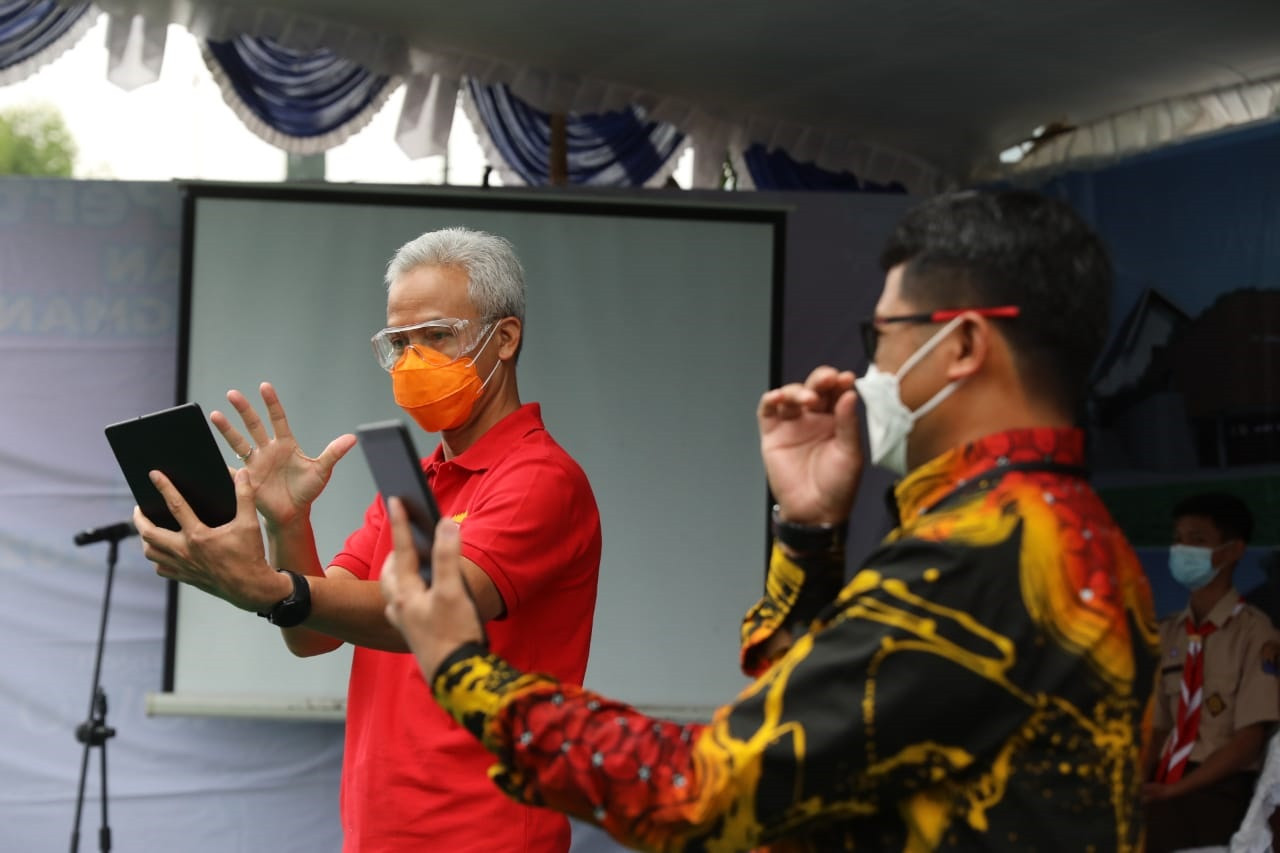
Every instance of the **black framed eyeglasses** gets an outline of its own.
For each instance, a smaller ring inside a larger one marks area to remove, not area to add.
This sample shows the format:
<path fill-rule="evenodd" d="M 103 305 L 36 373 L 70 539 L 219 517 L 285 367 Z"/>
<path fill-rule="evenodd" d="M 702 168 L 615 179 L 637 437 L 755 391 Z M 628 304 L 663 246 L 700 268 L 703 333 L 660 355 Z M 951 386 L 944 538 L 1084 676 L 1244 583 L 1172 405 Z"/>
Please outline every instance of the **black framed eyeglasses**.
<path fill-rule="evenodd" d="M 996 306 L 994 307 L 945 309 L 930 312 L 890 316 L 876 316 L 860 322 L 859 327 L 863 346 L 869 362 L 874 361 L 880 332 L 878 326 L 882 324 L 899 323 L 940 323 L 947 322 L 965 313 L 971 313 L 990 318 L 1012 318 L 1020 315 L 1020 308 L 1016 306 Z"/>

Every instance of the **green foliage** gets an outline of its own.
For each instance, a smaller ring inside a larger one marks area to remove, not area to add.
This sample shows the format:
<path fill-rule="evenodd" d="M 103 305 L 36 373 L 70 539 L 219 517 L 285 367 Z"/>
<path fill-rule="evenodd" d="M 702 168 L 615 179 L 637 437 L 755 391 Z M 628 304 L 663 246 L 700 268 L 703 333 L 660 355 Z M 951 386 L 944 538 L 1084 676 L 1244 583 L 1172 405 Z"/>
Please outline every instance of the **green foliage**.
<path fill-rule="evenodd" d="M 54 107 L 46 105 L 13 107 L 0 112 L 0 175 L 17 175 L 71 177 L 77 150 L 75 142 L 60 112 Z"/>

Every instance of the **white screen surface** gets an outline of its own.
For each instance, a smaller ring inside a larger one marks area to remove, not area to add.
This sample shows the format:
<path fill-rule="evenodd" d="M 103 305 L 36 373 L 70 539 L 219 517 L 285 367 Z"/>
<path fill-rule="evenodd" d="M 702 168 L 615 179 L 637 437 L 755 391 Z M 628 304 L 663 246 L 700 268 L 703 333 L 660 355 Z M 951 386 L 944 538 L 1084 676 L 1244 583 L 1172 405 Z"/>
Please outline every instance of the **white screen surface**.
<path fill-rule="evenodd" d="M 778 212 L 566 201 L 534 203 L 528 193 L 404 197 L 194 188 L 185 397 L 226 412 L 225 390 L 238 387 L 256 401 L 259 381 L 275 383 L 303 449 L 312 454 L 362 422 L 406 417 L 392 402 L 388 377 L 374 362 L 368 340 L 386 322 L 382 270 L 398 246 L 425 231 L 458 224 L 511 238 L 525 267 L 528 290 L 525 343 L 518 368 L 522 399 L 541 403 L 549 431 L 585 469 L 600 506 L 604 547 L 587 685 L 615 698 L 656 709 L 696 712 L 727 702 L 745 683 L 736 666 L 739 617 L 760 592 L 765 554 L 765 489 L 754 417 L 756 401 L 771 382 Z M 336 653 L 306 660 L 293 659 L 266 621 L 185 586 L 179 590 L 173 661 L 172 707 L 200 707 L 210 713 L 307 713 L 341 708 L 350 654 Z M 358 449 L 343 459 L 312 515 L 322 562 L 335 554 L 375 493 Z M 412 427 L 420 454 L 431 452 L 437 438 Z"/>

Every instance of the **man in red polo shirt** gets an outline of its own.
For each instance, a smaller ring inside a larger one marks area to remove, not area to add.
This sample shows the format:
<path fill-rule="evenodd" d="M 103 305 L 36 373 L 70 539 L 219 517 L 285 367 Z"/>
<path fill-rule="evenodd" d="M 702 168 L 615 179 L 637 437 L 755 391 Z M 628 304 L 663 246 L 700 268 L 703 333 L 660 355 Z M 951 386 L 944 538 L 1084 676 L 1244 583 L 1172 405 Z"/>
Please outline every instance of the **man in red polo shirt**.
<path fill-rule="evenodd" d="M 220 411 L 210 417 L 245 464 L 235 475 L 239 512 L 231 523 L 211 530 L 203 527 L 162 474 L 154 477 L 183 527 L 177 532 L 160 529 L 134 511 L 146 554 L 161 575 L 196 586 L 281 626 L 287 646 L 298 656 L 326 653 L 349 641 L 356 646 L 349 683 L 342 794 L 345 851 L 565 851 L 569 845 L 568 822 L 559 814 L 516 804 L 491 784 L 483 772 L 490 762 L 482 747 L 438 707 L 398 632 L 386 620 L 377 581 L 392 542 L 383 502 L 378 497 L 326 569 L 320 563 L 309 518 L 310 506 L 323 489 L 335 464 L 356 443 L 353 435 L 337 437 L 318 457 L 308 458 L 299 450 L 276 392 L 267 382 L 260 388 L 271 425 L 270 431 L 241 392 L 227 393 L 248 434 L 240 433 Z M 537 403 L 520 403 L 514 366 L 522 343 L 524 276 L 511 245 L 501 238 L 459 228 L 427 233 L 401 247 L 388 266 L 388 327 L 373 338 L 375 356 L 391 376 L 395 399 L 425 431 L 441 433 L 441 444 L 422 464 L 440 509 L 466 531 L 462 571 L 493 646 L 515 663 L 579 685 L 585 675 L 602 544 L 597 506 L 583 471 L 546 432 Z M 258 513 L 265 523 L 271 558 L 264 551 Z"/>

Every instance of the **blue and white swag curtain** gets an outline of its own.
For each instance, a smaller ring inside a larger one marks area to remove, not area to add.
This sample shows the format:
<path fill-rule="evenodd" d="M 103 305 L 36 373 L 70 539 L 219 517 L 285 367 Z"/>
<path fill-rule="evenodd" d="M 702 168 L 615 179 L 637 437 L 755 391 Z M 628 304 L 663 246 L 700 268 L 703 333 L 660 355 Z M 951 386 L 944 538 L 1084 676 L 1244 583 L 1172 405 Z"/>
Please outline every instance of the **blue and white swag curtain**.
<path fill-rule="evenodd" d="M 661 186 L 670 175 L 685 145 L 685 135 L 670 124 L 648 120 L 642 108 L 634 107 L 598 114 L 568 115 L 566 123 L 568 180 L 571 185 L 613 186 L 618 187 Z M 514 96 L 506 85 L 485 85 L 473 79 L 466 80 L 464 105 L 490 162 L 504 164 L 503 182 L 542 185 L 548 184 L 551 141 L 551 116 Z"/>
<path fill-rule="evenodd" d="M 299 50 L 271 38 L 241 35 L 225 40 L 204 40 L 202 46 L 205 60 L 230 107 L 253 133 L 291 154 L 314 154 L 336 147 L 365 126 L 399 84 L 399 77 L 374 72 L 327 49 Z M 669 176 L 686 138 L 672 125 L 647 120 L 639 107 L 568 118 L 567 125 L 570 184 L 637 186 L 660 184 Z M 491 160 L 498 163 L 506 183 L 547 184 L 550 148 L 550 116 L 514 96 L 505 85 L 485 85 L 467 78 L 465 88 L 477 134 Z M 53 0 L 0 0 L 0 84 L 22 80 L 75 44 L 95 22 L 98 13 L 89 2 L 58 6 Z M 108 33 L 115 82 L 129 89 L 157 79 L 163 54 L 164 32 L 137 18 L 126 23 L 114 18 Z"/>
<path fill-rule="evenodd" d="M 88 14 L 91 7 L 89 2 L 59 5 L 50 0 L 0 0 L 0 86 L 24 79 L 59 56 L 78 41 L 96 21 L 96 14 Z"/>
<path fill-rule="evenodd" d="M 365 126 L 400 81 L 388 75 L 377 75 L 327 50 L 300 51 L 285 47 L 272 39 L 241 36 L 225 42 L 206 41 L 206 59 L 230 106 L 255 133 L 278 147 L 297 153 L 316 153 L 335 146 Z M 653 185 L 667 179 L 684 144 L 684 135 L 671 125 L 647 120 L 639 107 L 599 114 L 567 117 L 569 183 L 574 184 L 628 187 Z M 504 182 L 543 186 L 549 182 L 550 116 L 515 97 L 505 85 L 485 85 L 469 78 L 465 83 L 467 109 L 490 162 L 501 163 Z"/>
<path fill-rule="evenodd" d="M 315 154 L 337 146 L 366 125 L 381 108 L 399 81 L 390 75 L 378 75 L 326 49 L 296 50 L 267 37 L 238 36 L 226 41 L 205 41 L 203 47 L 206 62 L 225 99 L 245 125 L 265 141 L 294 154 Z"/>
<path fill-rule="evenodd" d="M 388 75 L 377 75 L 327 50 L 296 51 L 266 37 L 240 36 L 226 42 L 206 41 L 205 57 L 229 104 L 246 125 L 266 141 L 293 153 L 316 153 L 335 146 L 363 127 L 381 107 L 399 81 Z M 567 117 L 568 173 L 570 184 L 629 187 L 659 184 L 668 177 L 683 146 L 684 135 L 670 125 L 647 120 L 638 107 L 606 113 Z M 505 85 L 485 85 L 471 79 L 465 80 L 466 104 L 489 161 L 501 164 L 504 182 L 543 186 L 549 182 L 550 116 L 515 97 Z"/>
<path fill-rule="evenodd" d="M 108 79 L 128 90 L 159 79 L 168 24 L 177 23 L 201 35 L 204 57 L 228 104 L 254 134 L 292 154 L 316 154 L 337 146 L 364 127 L 402 82 L 407 86 L 395 140 L 413 158 L 445 153 L 458 97 L 490 161 L 506 183 L 540 185 L 548 182 L 551 116 L 515 94 L 506 77 L 539 78 L 538 73 L 471 59 L 429 55 L 398 42 L 396 34 L 367 32 L 304 16 L 283 16 L 267 8 L 213 3 L 172 4 L 166 0 L 99 0 L 98 5 L 60 0 L 0 0 L 0 84 L 23 79 L 70 47 L 107 11 Z M 752 119 L 736 127 L 686 104 L 641 93 L 615 92 L 605 99 L 583 95 L 600 87 L 548 79 L 546 85 L 514 90 L 543 93 L 532 101 L 545 102 L 550 91 L 577 91 L 577 97 L 549 99 L 578 106 L 567 112 L 568 179 L 571 184 L 626 187 L 664 185 L 686 147 L 695 148 L 693 187 L 717 187 L 727 154 L 738 168 L 740 188 L 791 190 L 898 191 L 903 183 L 927 191 L 939 178 L 926 164 L 849 140 Z"/>

